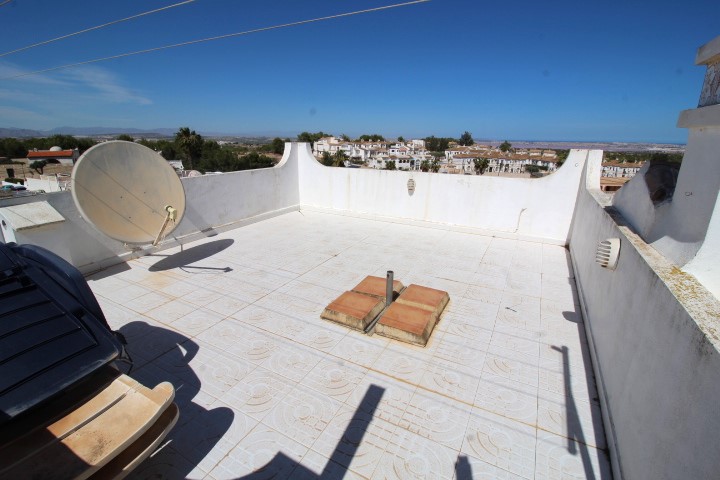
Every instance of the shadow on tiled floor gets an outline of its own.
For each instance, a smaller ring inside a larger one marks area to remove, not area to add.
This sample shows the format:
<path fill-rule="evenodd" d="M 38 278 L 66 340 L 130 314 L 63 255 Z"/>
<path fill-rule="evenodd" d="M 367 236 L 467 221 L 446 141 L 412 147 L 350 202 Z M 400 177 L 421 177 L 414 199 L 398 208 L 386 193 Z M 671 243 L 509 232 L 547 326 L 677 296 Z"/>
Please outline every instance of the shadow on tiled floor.
<path fill-rule="evenodd" d="M 231 239 L 220 239 L 185 249 L 181 248 L 179 252 L 173 254 L 165 255 L 161 253 L 156 253 L 149 256 L 150 258 L 159 257 L 163 257 L 147 269 L 151 272 L 156 272 L 174 269 L 174 268 L 189 269 L 189 273 L 192 273 L 192 269 L 202 269 L 207 267 L 191 265 L 210 257 L 231 246 L 235 242 Z"/>
<path fill-rule="evenodd" d="M 166 439 L 171 448 L 192 444 L 193 448 L 183 450 L 187 461 L 173 462 L 169 469 L 166 465 L 160 465 L 160 478 L 188 478 L 195 466 L 205 458 L 229 429 L 233 423 L 235 415 L 231 408 L 223 407 L 207 409 L 200 403 L 193 401 L 201 389 L 202 383 L 189 364 L 199 351 L 199 345 L 178 332 L 138 321 L 129 323 L 120 328 L 120 332 L 127 337 L 129 353 L 141 367 L 129 373 L 143 384 L 154 386 L 163 381 L 170 381 L 175 389 L 175 402 L 181 411 L 177 424 Z M 211 427 L 213 434 L 206 437 L 206 441 L 200 443 L 192 442 L 193 430 L 180 428 L 192 420 L 199 421 Z M 139 478 L 146 478 L 154 476 L 147 470 L 157 473 L 158 463 L 152 459 L 141 465 L 134 474 Z M 147 362 L 157 359 L 161 357 L 169 364 L 176 367 L 170 375 L 163 371 L 159 371 Z M 154 346 L 148 349 L 147 345 Z"/>

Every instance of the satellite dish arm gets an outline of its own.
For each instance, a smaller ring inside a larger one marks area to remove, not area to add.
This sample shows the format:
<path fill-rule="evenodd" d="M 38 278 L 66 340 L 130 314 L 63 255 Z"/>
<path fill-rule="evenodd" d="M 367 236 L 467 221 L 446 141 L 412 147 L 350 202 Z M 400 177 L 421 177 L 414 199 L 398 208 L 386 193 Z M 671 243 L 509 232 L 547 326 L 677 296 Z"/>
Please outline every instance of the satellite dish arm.
<path fill-rule="evenodd" d="M 153 246 L 157 246 L 162 239 L 163 238 L 163 234 L 166 229 L 168 225 L 171 221 L 175 223 L 177 216 L 177 209 L 169 205 L 164 208 L 167 213 L 165 219 L 161 228 L 152 244 Z"/>

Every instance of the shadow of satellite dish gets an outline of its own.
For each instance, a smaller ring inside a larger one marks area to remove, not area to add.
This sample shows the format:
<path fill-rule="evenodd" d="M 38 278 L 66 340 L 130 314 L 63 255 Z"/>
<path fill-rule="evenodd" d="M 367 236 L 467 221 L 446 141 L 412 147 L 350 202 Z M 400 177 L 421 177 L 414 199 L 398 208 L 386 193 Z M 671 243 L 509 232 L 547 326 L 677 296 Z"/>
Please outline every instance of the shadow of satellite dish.
<path fill-rule="evenodd" d="M 149 267 L 149 272 L 155 272 L 186 267 L 210 257 L 230 247 L 235 241 L 231 239 L 221 239 L 195 246 L 164 258 Z M 230 271 L 229 267 L 224 270 Z M 201 269 L 207 267 L 197 267 Z"/>
<path fill-rule="evenodd" d="M 173 231 L 180 222 L 185 212 L 185 194 L 183 186 L 175 171 L 163 157 L 149 148 L 133 142 L 121 141 L 109 141 L 91 147 L 77 161 L 73 170 L 71 184 L 73 199 L 83 218 L 99 231 L 111 238 L 129 244 L 158 244 L 160 240 Z"/>

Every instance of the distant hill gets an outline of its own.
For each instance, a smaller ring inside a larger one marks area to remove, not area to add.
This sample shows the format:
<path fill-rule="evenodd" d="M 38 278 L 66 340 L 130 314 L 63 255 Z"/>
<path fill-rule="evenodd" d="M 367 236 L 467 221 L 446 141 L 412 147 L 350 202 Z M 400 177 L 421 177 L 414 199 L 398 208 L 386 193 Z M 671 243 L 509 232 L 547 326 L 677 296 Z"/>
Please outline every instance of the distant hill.
<path fill-rule="evenodd" d="M 10 137 L 14 138 L 47 137 L 58 134 L 80 137 L 113 137 L 123 134 L 131 135 L 136 138 L 143 137 L 150 138 L 173 137 L 179 128 L 164 128 L 146 129 L 111 127 L 73 127 L 65 126 L 46 130 L 38 130 L 0 127 L 0 138 Z M 266 132 L 247 132 L 238 134 L 206 131 L 198 131 L 203 137 L 239 141 L 249 141 L 250 143 L 263 142 L 274 137 L 295 138 L 296 133 L 270 131 Z"/>
<path fill-rule="evenodd" d="M 26 129 L 8 128 L 0 128 L 0 138 L 5 138 L 9 137 L 18 138 L 34 137 L 45 136 L 42 132 L 35 130 Z"/>
<path fill-rule="evenodd" d="M 177 129 L 165 128 L 160 128 L 148 130 L 144 129 L 123 128 L 113 127 L 60 127 L 49 130 L 38 130 L 11 128 L 0 128 L 0 138 L 12 137 L 17 138 L 40 137 L 46 137 L 58 134 L 66 135 L 94 137 L 95 136 L 114 136 L 122 134 L 135 135 L 139 136 L 168 137 L 174 136 Z"/>

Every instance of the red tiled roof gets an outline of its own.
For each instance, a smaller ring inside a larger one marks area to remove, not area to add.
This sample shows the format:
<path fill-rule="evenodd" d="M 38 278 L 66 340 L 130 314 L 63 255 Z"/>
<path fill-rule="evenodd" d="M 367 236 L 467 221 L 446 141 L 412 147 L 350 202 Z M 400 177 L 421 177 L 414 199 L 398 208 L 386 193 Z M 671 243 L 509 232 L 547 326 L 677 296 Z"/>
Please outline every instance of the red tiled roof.
<path fill-rule="evenodd" d="M 54 157 L 52 158 L 61 157 L 73 157 L 73 149 L 68 150 L 54 151 L 29 151 L 26 158 L 41 158 Z"/>

